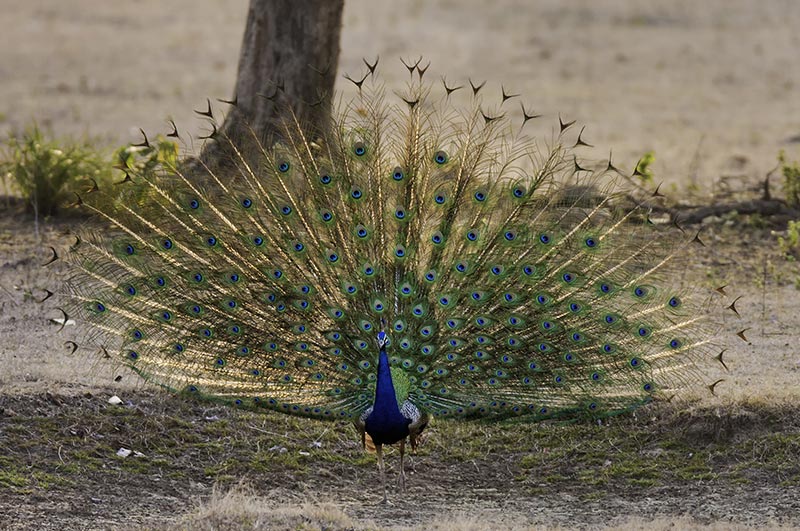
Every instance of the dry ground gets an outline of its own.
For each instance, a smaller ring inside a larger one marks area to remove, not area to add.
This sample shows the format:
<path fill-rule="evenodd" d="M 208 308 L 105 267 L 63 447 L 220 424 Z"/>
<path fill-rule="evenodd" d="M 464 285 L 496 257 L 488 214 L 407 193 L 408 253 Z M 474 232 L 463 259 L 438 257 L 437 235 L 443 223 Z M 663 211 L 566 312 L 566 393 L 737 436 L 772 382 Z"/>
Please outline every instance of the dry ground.
<path fill-rule="evenodd" d="M 799 319 L 795 265 L 780 259 L 771 230 L 754 227 L 760 220 L 732 219 L 733 227 L 708 226 L 689 276 L 699 283 L 730 283 L 743 317 L 725 322 L 727 335 L 747 327 L 749 343 L 733 342 L 725 358 L 732 372 L 710 369 L 708 382 L 724 376 L 715 398 L 700 390 L 698 406 L 677 405 L 597 427 L 460 428 L 445 424 L 435 430 L 414 466 L 409 497 L 388 508 L 375 507 L 373 462 L 360 454 L 349 427 L 335 436 L 333 426 L 227 412 L 142 390 L 130 374 L 110 388 L 117 371 L 90 358 L 65 355 L 61 338 L 54 335 L 32 289 L 54 280 L 37 266 L 46 255 L 40 248 L 72 222 L 44 222 L 36 235 L 34 222 L 14 207 L 0 215 L 0 527 L 79 529 L 170 525 L 208 496 L 217 480 L 224 492 L 244 476 L 259 498 L 218 498 L 177 525 L 195 529 L 199 518 L 214 514 L 223 529 L 227 510 L 238 509 L 237 518 L 265 528 L 311 526 L 334 528 L 392 526 L 427 528 L 431 518 L 443 527 L 487 529 L 529 525 L 663 527 L 671 525 L 800 525 L 800 416 L 800 360 L 795 339 Z M 497 95 L 501 84 L 525 95 L 525 104 L 543 112 L 538 131 L 548 138 L 559 114 L 588 125 L 586 136 L 601 159 L 613 147 L 616 165 L 630 169 L 646 150 L 656 151 L 655 173 L 678 200 L 696 184 L 704 191 L 720 189 L 720 177 L 737 186 L 762 178 L 774 165 L 779 149 L 800 159 L 800 70 L 795 59 L 800 46 L 800 6 L 791 0 L 759 2 L 725 0 L 654 2 L 627 0 L 552 2 L 379 2 L 347 2 L 340 72 L 360 72 L 362 56 L 380 55 L 386 84 L 399 87 L 406 77 L 396 57 L 424 55 L 433 62 L 428 78 L 446 74 L 450 83 L 487 79 Z M 203 107 L 206 98 L 230 96 L 247 2 L 141 1 L 120 3 L 86 0 L 67 2 L 0 0 L 0 129 L 14 132 L 34 119 L 57 134 L 90 135 L 109 145 L 137 139 L 137 130 L 166 131 L 165 119 L 172 116 L 184 131 L 201 131 L 191 109 Z M 143 452 L 145 458 L 115 458 L 119 445 Z M 482 448 L 443 445 L 454 437 L 480 441 Z M 113 392 L 131 404 L 112 408 L 104 403 Z M 691 200 L 707 201 L 705 191 Z"/>

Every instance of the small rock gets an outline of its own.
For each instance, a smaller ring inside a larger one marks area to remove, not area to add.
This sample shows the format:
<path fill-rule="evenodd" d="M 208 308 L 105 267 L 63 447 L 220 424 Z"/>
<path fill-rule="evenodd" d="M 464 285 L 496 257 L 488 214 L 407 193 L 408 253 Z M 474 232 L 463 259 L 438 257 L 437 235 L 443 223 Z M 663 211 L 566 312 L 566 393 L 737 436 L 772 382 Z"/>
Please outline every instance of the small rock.
<path fill-rule="evenodd" d="M 301 451 L 297 452 L 299 453 L 299 455 L 305 456 L 309 456 L 311 455 L 310 452 L 301 450 Z"/>
<path fill-rule="evenodd" d="M 108 399 L 108 403 L 114 405 L 119 405 L 123 403 L 123 402 L 118 396 L 114 395 Z"/>
<path fill-rule="evenodd" d="M 127 449 L 123 447 L 116 452 L 117 456 L 125 458 L 129 456 L 133 453 L 132 450 Z"/>
<path fill-rule="evenodd" d="M 276 445 L 268 449 L 270 452 L 283 454 L 284 453 L 288 452 L 287 448 L 283 447 L 279 445 Z"/>

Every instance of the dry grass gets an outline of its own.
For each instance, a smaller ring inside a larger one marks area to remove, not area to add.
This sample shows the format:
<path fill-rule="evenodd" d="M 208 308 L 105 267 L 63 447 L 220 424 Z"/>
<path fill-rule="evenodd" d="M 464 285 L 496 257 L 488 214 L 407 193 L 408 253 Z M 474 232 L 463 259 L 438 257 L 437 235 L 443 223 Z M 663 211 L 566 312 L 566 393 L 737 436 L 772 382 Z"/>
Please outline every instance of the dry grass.
<path fill-rule="evenodd" d="M 448 514 L 434 514 L 424 523 L 412 527 L 380 526 L 371 521 L 351 518 L 337 504 L 329 502 L 303 501 L 279 491 L 263 495 L 256 494 L 251 487 L 238 486 L 227 491 L 215 490 L 209 500 L 171 525 L 153 528 L 154 531 L 182 531 L 187 530 L 210 531 L 359 531 L 363 530 L 390 531 L 405 529 L 412 531 L 496 531 L 500 529 L 512 531 L 566 531 L 576 527 L 559 525 L 554 526 L 526 524 L 520 515 L 506 514 L 496 511 L 471 514 L 461 511 Z M 632 517 L 612 518 L 608 525 L 592 527 L 596 529 L 607 528 L 622 531 L 671 531 L 677 529 L 688 531 L 745 531 L 791 529 L 779 523 L 770 523 L 760 526 L 743 525 L 724 520 L 707 523 L 700 522 L 689 516 L 648 518 Z"/>
<path fill-rule="evenodd" d="M 376 528 L 374 524 L 356 521 L 343 512 L 340 507 L 331 502 L 302 502 L 292 495 L 287 496 L 285 492 L 277 491 L 261 496 L 256 495 L 252 488 L 239 486 L 226 492 L 216 489 L 209 500 L 194 511 L 181 518 L 176 524 L 162 528 L 166 530 L 231 531 L 266 531 L 323 530 L 338 531 Z"/>

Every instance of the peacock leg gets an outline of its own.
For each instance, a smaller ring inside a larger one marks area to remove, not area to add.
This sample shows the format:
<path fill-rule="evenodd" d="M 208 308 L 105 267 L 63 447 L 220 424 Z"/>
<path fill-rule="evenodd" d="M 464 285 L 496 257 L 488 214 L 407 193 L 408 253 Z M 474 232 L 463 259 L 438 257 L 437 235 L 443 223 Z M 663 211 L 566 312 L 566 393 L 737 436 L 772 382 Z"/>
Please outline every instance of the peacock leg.
<path fill-rule="evenodd" d="M 404 464 L 405 440 L 400 441 L 400 470 L 399 479 L 401 491 L 404 492 L 406 491 L 405 475 Z"/>
<path fill-rule="evenodd" d="M 386 504 L 388 501 L 386 480 L 385 469 L 385 465 L 382 452 L 382 444 L 375 444 L 375 448 L 376 450 L 378 467 L 382 485 L 383 489 L 383 496 L 382 503 Z"/>

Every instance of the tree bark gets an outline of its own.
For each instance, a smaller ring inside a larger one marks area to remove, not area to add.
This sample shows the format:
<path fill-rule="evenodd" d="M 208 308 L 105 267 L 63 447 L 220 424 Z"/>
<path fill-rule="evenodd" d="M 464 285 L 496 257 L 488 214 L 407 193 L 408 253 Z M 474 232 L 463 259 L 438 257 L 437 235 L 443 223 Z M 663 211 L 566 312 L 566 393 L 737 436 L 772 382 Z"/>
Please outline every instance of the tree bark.
<path fill-rule="evenodd" d="M 251 0 L 241 49 L 234 98 L 220 131 L 225 135 L 217 135 L 216 141 L 206 144 L 200 159 L 209 166 L 224 164 L 224 159 L 231 155 L 226 137 L 237 143 L 238 147 L 247 150 L 247 144 L 254 140 L 268 144 L 281 137 L 279 124 L 289 108 L 293 110 L 307 134 L 313 138 L 315 131 L 324 127 L 329 119 L 340 48 L 339 41 L 344 0 Z"/>

